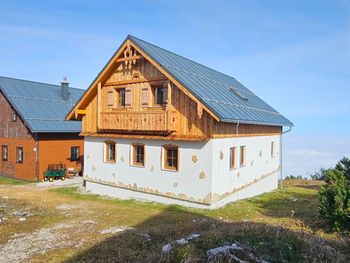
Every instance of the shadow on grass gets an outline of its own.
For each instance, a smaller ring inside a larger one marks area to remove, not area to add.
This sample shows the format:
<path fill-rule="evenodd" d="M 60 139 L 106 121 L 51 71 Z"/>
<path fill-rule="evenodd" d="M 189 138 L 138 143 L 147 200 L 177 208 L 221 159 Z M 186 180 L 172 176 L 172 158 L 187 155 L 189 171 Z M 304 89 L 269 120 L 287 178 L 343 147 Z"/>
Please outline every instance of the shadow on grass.
<path fill-rule="evenodd" d="M 260 212 L 265 215 L 270 217 L 281 218 L 294 218 L 298 219 L 302 221 L 308 226 L 312 228 L 318 228 L 323 226 L 323 222 L 319 217 L 318 210 L 319 200 L 318 193 L 313 190 L 313 186 L 310 188 L 292 188 L 280 190 L 248 200 L 251 203 L 255 206 L 259 208 Z"/>
<path fill-rule="evenodd" d="M 177 206 L 170 206 L 155 216 L 151 217 L 130 229 L 107 237 L 100 242 L 72 257 L 65 263 L 72 262 L 185 262 L 207 262 L 206 251 L 215 247 L 222 246 L 228 242 L 237 242 L 250 250 L 262 259 L 272 262 L 339 262 L 343 260 L 339 250 L 344 246 L 334 241 L 330 242 L 324 239 L 300 232 L 295 232 L 279 226 L 268 225 L 263 223 L 243 222 L 228 223 L 210 218 Z M 195 233 L 200 234 L 199 238 L 184 245 L 179 245 L 175 241 Z M 170 243 L 172 247 L 170 253 L 166 255 L 161 252 L 162 246 Z"/>

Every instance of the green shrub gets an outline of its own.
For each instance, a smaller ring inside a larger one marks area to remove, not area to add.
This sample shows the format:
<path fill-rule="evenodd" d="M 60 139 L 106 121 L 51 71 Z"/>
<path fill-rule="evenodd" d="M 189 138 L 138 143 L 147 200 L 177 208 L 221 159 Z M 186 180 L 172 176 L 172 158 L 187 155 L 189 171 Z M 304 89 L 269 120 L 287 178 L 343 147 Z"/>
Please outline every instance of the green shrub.
<path fill-rule="evenodd" d="M 288 180 L 306 180 L 306 178 L 304 178 L 300 175 L 297 176 L 291 175 L 287 176 L 283 179 Z"/>
<path fill-rule="evenodd" d="M 336 164 L 335 169 L 336 169 L 343 172 L 345 177 L 346 177 L 349 182 L 350 180 L 350 159 L 346 157 L 344 157 Z"/>
<path fill-rule="evenodd" d="M 311 179 L 316 180 L 324 181 L 326 177 L 326 175 L 327 171 L 331 168 L 328 169 L 322 168 L 317 172 L 314 172 L 316 173 L 310 175 Z"/>
<path fill-rule="evenodd" d="M 325 180 L 326 184 L 322 186 L 319 192 L 319 202 L 320 200 L 319 209 L 320 215 L 324 218 L 337 230 L 341 230 L 349 227 L 350 217 L 350 189 L 349 180 L 345 177 L 344 172 L 336 169 L 328 169 L 325 175 Z"/>

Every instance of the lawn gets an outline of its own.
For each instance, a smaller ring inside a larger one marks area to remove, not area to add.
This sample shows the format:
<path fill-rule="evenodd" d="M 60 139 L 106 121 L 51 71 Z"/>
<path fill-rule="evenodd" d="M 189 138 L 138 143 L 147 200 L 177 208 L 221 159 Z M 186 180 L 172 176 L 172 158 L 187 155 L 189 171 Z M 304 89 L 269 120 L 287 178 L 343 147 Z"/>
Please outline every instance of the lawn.
<path fill-rule="evenodd" d="M 125 201 L 105 198 L 85 193 L 76 187 L 45 189 L 39 189 L 33 185 L 12 185 L 0 186 L 0 215 L 7 217 L 6 223 L 0 224 L 0 257 L 6 262 L 133 262 L 207 262 L 207 250 L 235 242 L 260 258 L 270 262 L 349 262 L 349 237 L 345 234 L 335 233 L 328 229 L 318 216 L 318 198 L 317 191 L 320 184 L 300 182 L 287 185 L 282 189 L 253 198 L 233 203 L 222 208 L 214 210 L 203 210 L 134 201 Z M 182 245 L 175 242 L 192 234 L 199 234 L 200 237 Z M 22 221 L 13 213 L 18 211 L 31 213 Z M 160 252 L 164 244 L 170 244 L 172 248 L 167 255 Z M 227 258 L 215 258 L 216 262 L 227 262 Z"/>
<path fill-rule="evenodd" d="M 23 185 L 28 184 L 31 182 L 20 180 L 18 180 L 16 179 L 3 176 L 0 176 L 0 185 Z"/>

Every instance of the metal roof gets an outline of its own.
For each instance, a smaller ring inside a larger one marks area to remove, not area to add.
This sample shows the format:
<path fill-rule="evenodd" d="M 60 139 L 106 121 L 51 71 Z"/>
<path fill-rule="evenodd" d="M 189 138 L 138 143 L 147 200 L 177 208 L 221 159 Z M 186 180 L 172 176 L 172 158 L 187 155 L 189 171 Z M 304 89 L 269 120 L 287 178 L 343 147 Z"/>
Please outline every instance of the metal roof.
<path fill-rule="evenodd" d="M 61 96 L 61 85 L 56 85 L 36 82 L 5 77 L 0 77 L 0 89 L 23 120 L 30 130 L 34 133 L 77 133 L 81 131 L 81 121 L 66 121 L 65 116 L 77 102 L 83 94 L 84 90 L 73 88 L 69 88 L 69 98 L 66 102 Z"/>
<path fill-rule="evenodd" d="M 234 78 L 209 68 L 198 63 L 142 40 L 130 35 L 127 38 L 135 44 L 179 82 L 185 87 L 198 99 L 216 115 L 219 117 L 222 122 L 235 122 L 257 124 L 283 126 L 293 126 L 293 123 L 291 122 Z"/>

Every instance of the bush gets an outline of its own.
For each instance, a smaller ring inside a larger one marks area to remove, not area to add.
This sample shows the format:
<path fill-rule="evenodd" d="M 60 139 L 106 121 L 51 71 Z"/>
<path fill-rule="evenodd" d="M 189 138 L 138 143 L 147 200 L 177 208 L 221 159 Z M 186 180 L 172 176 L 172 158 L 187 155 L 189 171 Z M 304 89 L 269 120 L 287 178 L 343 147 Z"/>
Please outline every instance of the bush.
<path fill-rule="evenodd" d="M 350 159 L 346 157 L 344 157 L 336 164 L 335 169 L 336 169 L 343 172 L 348 181 L 350 181 Z"/>
<path fill-rule="evenodd" d="M 342 230 L 349 227 L 350 213 L 350 189 L 349 180 L 345 177 L 344 172 L 336 169 L 328 169 L 325 174 L 325 180 L 326 184 L 322 186 L 319 192 L 319 211 L 320 215 L 324 218 L 337 230 Z"/>
<path fill-rule="evenodd" d="M 288 180 L 307 180 L 305 179 L 300 175 L 297 176 L 291 175 L 287 176 L 283 179 Z"/>
<path fill-rule="evenodd" d="M 326 177 L 326 174 L 329 169 L 321 168 L 318 172 L 314 172 L 316 173 L 310 175 L 311 179 L 316 180 L 324 181 Z"/>

